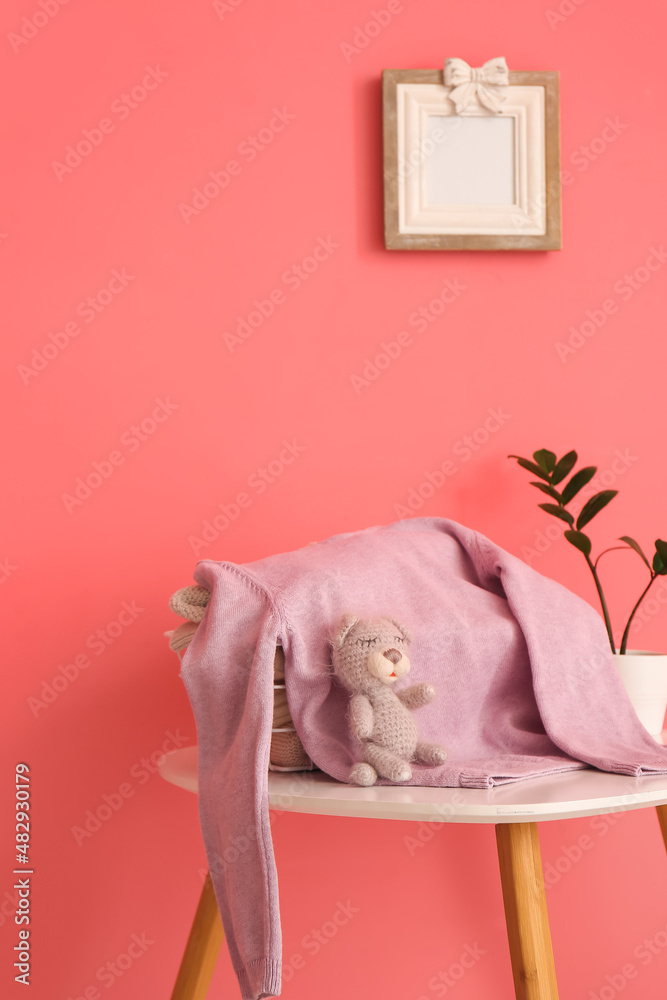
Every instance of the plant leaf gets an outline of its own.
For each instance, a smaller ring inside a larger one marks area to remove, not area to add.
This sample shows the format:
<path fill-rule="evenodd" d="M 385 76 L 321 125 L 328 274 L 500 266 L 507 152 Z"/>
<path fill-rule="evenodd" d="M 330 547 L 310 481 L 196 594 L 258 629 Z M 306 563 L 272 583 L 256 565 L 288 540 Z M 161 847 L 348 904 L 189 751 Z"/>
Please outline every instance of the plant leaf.
<path fill-rule="evenodd" d="M 629 536 L 622 536 L 618 539 L 623 541 L 631 548 L 639 554 L 642 559 L 649 569 L 651 569 L 651 566 L 646 556 L 638 543 L 634 539 Z"/>
<path fill-rule="evenodd" d="M 534 460 L 543 471 L 550 474 L 556 465 L 556 455 L 552 452 L 546 449 L 542 449 L 533 453 Z"/>
<path fill-rule="evenodd" d="M 543 492 L 557 501 L 560 502 L 561 498 L 560 494 L 552 487 L 546 483 L 540 482 L 531 482 L 530 485 L 534 486 Z"/>
<path fill-rule="evenodd" d="M 667 543 L 661 539 L 657 539 L 655 543 L 656 547 L 656 551 L 653 558 L 653 571 L 658 575 L 667 575 Z"/>
<path fill-rule="evenodd" d="M 597 467 L 584 467 L 573 475 L 562 491 L 563 502 L 567 505 L 573 498 L 593 477 L 597 471 Z"/>
<path fill-rule="evenodd" d="M 660 555 L 662 559 L 663 563 L 667 564 L 667 542 L 660 539 L 656 539 L 655 544 L 656 550 Z"/>
<path fill-rule="evenodd" d="M 578 456 L 576 451 L 570 451 L 559 460 L 552 472 L 551 477 L 551 482 L 555 485 L 561 482 L 569 473 L 577 462 Z"/>
<path fill-rule="evenodd" d="M 590 538 L 586 535 L 579 531 L 571 530 L 564 531 L 564 536 L 574 547 L 583 552 L 586 556 L 590 556 L 591 548 L 592 546 Z"/>
<path fill-rule="evenodd" d="M 618 490 L 604 490 L 591 497 L 578 516 L 576 524 L 577 530 L 581 529 L 607 505 L 617 494 Z"/>
<path fill-rule="evenodd" d="M 550 478 L 548 474 L 543 471 L 539 466 L 527 459 L 514 455 L 509 455 L 508 458 L 514 458 L 521 467 L 531 472 L 531 473 L 548 482 Z"/>
<path fill-rule="evenodd" d="M 548 513 L 564 521 L 573 527 L 574 523 L 574 518 L 570 513 L 563 508 L 553 504 L 546 503 L 537 505 Z"/>

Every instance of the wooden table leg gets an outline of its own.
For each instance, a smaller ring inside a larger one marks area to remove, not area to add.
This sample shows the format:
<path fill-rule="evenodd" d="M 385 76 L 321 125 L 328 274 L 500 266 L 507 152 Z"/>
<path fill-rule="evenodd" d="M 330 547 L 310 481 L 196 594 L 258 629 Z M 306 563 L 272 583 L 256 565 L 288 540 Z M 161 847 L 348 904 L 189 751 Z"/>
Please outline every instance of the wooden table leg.
<path fill-rule="evenodd" d="M 656 810 L 665 846 L 667 849 L 667 805 L 658 805 Z"/>
<path fill-rule="evenodd" d="M 537 827 L 536 823 L 496 824 L 496 835 L 507 928 L 516 1000 L 558 1000 L 558 993 L 548 917 Z"/>
<path fill-rule="evenodd" d="M 220 915 L 209 872 L 207 873 L 200 899 L 172 994 L 172 1000 L 204 1000 L 210 983 L 224 936 Z"/>

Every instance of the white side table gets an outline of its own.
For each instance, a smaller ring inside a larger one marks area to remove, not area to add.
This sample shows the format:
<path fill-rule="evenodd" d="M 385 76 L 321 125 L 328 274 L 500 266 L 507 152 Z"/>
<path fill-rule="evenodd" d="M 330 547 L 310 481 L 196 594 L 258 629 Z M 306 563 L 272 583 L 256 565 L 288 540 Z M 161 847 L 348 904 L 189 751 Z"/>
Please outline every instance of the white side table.
<path fill-rule="evenodd" d="M 588 769 L 496 786 L 490 789 L 433 788 L 393 785 L 358 788 L 339 783 L 320 772 L 269 773 L 269 806 L 273 809 L 302 813 L 383 819 L 495 824 L 496 837 L 516 1000 L 559 1000 L 549 926 L 537 826 L 538 822 L 655 807 L 667 848 L 667 776 L 635 778 Z M 209 875 L 207 877 L 171 1000 L 204 1000 L 223 938 L 222 927 Z M 188 791 L 197 792 L 197 747 L 179 750 L 165 756 L 158 766 L 162 778 Z"/>

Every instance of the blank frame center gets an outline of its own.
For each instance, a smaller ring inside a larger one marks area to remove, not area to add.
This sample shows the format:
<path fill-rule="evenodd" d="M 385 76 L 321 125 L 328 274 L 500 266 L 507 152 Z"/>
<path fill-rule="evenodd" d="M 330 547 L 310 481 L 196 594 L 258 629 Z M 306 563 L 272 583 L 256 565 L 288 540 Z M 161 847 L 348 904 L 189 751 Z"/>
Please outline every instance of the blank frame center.
<path fill-rule="evenodd" d="M 428 205 L 511 205 L 515 203 L 515 137 L 514 118 L 510 116 L 477 116 L 427 115 L 427 139 L 429 152 L 426 171 Z"/>

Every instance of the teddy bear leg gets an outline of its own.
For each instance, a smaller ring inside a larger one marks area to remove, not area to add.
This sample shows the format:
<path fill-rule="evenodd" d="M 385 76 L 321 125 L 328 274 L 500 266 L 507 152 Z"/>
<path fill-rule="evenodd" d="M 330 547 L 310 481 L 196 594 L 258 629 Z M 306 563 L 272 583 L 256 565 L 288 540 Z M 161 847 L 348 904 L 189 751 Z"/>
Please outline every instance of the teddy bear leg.
<path fill-rule="evenodd" d="M 413 756 L 415 761 L 433 766 L 444 763 L 447 758 L 447 753 L 443 748 L 435 744 L 425 743 L 418 743 Z"/>
<path fill-rule="evenodd" d="M 412 770 L 407 762 L 388 749 L 367 741 L 364 745 L 364 757 L 367 763 L 371 764 L 380 776 L 388 779 L 393 782 L 406 782 L 412 777 Z"/>
<path fill-rule="evenodd" d="M 372 786 L 377 781 L 377 772 L 369 763 L 363 762 L 358 762 L 352 769 L 349 778 L 349 782 L 364 787 Z"/>

